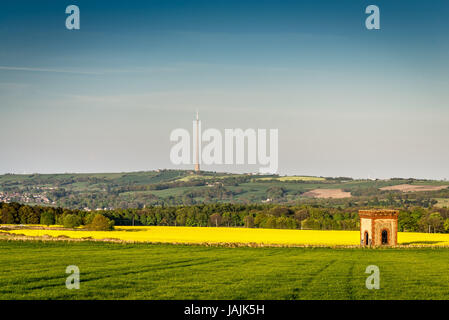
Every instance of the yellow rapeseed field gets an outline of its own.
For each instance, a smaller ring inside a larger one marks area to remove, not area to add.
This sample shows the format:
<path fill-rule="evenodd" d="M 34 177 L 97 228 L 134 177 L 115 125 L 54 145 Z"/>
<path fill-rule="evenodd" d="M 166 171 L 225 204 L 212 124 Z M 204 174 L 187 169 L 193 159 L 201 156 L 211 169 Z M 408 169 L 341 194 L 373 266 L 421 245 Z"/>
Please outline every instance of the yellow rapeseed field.
<path fill-rule="evenodd" d="M 30 229 L 12 230 L 7 232 L 18 234 L 23 234 L 27 236 L 41 236 L 48 235 L 53 237 L 64 236 L 80 239 L 90 237 L 94 239 L 116 239 L 128 241 L 145 242 L 176 243 L 247 243 L 281 245 L 311 245 L 350 246 L 359 244 L 359 231 L 335 231 L 301 230 L 271 229 L 210 227 L 181 227 L 159 226 L 119 226 L 113 231 L 88 231 L 80 229 L 76 231 L 66 230 L 40 230 Z M 428 245 L 449 246 L 449 234 L 408 233 L 400 232 L 398 238 L 400 245 Z"/>

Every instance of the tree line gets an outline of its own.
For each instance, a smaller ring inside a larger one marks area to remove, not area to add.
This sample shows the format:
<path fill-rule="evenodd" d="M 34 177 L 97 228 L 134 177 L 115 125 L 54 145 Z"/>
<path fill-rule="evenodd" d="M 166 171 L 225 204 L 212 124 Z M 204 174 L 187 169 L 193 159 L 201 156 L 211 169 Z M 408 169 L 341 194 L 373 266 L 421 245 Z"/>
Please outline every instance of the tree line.
<path fill-rule="evenodd" d="M 154 206 L 137 209 L 122 209 L 90 211 L 57 207 L 32 206 L 16 203 L 0 203 L 0 220 L 2 224 L 35 224 L 50 225 L 55 224 L 73 228 L 81 225 L 94 227 L 92 223 L 97 215 L 107 219 L 97 218 L 106 229 L 112 229 L 114 225 L 159 226 L 234 227 L 327 230 L 359 230 L 358 210 L 367 208 L 333 208 L 308 205 L 286 206 L 271 204 L 240 204 L 220 203 L 185 206 Z M 414 207 L 407 209 L 401 209 L 398 221 L 399 231 L 422 232 L 449 232 L 449 208 L 431 209 L 420 207 Z"/>

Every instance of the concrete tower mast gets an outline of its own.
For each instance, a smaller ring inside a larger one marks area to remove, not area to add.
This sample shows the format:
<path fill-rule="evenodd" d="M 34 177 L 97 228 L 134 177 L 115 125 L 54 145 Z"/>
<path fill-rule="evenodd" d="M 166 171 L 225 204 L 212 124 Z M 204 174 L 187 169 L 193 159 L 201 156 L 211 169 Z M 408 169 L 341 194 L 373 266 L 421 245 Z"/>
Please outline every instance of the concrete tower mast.
<path fill-rule="evenodd" d="M 199 113 L 197 109 L 196 118 L 196 155 L 195 172 L 199 172 L 200 170 L 199 158 L 200 154 L 199 149 L 200 140 L 199 135 Z"/>

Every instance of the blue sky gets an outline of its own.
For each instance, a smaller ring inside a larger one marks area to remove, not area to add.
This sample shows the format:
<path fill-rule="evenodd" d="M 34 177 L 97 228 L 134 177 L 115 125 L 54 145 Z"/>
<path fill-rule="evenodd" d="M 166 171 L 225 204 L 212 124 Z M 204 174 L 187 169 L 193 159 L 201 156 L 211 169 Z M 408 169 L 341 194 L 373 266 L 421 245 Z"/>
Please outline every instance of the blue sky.
<path fill-rule="evenodd" d="M 149 170 L 159 168 L 176 168 L 169 161 L 169 133 L 176 128 L 190 129 L 195 110 L 199 108 L 204 128 L 279 128 L 279 166 L 281 174 L 304 174 L 329 176 L 449 178 L 448 122 L 449 80 L 449 1 L 167 1 L 18 1 L 2 1 L 0 9 L 0 133 L 2 137 L 0 172 L 91 172 Z M 381 30 L 369 31 L 364 27 L 365 9 L 368 4 L 378 4 L 381 14 Z M 81 30 L 70 31 L 65 28 L 65 7 L 71 4 L 79 5 L 81 13 Z M 239 172 L 254 171 L 258 167 L 244 166 L 212 166 L 204 169 Z"/>

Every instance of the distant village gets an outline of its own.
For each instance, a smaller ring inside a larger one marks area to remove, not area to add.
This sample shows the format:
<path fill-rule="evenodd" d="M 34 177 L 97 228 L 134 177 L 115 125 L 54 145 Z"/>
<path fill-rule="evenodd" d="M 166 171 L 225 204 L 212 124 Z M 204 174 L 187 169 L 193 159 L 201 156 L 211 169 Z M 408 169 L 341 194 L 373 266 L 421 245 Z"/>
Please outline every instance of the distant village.
<path fill-rule="evenodd" d="M 39 194 L 32 194 L 27 192 L 23 193 L 19 192 L 6 192 L 0 191 L 0 202 L 10 203 L 15 202 L 26 204 L 56 205 L 56 202 L 51 200 L 47 197 L 45 193 Z M 92 209 L 84 206 L 83 211 L 88 211 L 114 210 L 114 207 L 107 207 Z"/>
<path fill-rule="evenodd" d="M 0 202 L 8 202 L 6 203 L 13 202 L 27 203 L 46 204 L 55 204 L 55 202 L 47 198 L 45 191 L 44 193 L 32 194 L 28 192 L 20 193 L 22 192 L 6 192 L 0 191 Z"/>

